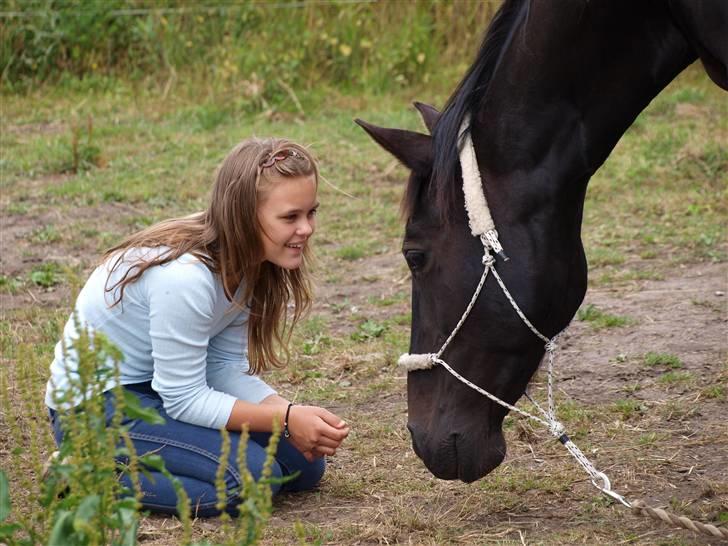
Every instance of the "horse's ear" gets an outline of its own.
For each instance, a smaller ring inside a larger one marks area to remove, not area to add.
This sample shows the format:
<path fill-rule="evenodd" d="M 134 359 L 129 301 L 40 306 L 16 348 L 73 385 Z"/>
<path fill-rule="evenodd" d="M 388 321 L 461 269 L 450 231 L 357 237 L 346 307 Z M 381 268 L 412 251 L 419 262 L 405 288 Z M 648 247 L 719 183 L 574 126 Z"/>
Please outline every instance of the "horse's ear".
<path fill-rule="evenodd" d="M 432 140 L 430 136 L 420 133 L 406 130 L 380 127 L 367 123 L 360 119 L 355 119 L 356 123 L 362 127 L 380 146 L 390 153 L 411 170 L 421 174 L 429 173 L 432 167 L 433 158 L 432 147 Z"/>
<path fill-rule="evenodd" d="M 429 132 L 432 133 L 433 129 L 440 117 L 440 113 L 437 109 L 430 105 L 415 101 L 414 104 L 415 107 L 419 112 Z"/>

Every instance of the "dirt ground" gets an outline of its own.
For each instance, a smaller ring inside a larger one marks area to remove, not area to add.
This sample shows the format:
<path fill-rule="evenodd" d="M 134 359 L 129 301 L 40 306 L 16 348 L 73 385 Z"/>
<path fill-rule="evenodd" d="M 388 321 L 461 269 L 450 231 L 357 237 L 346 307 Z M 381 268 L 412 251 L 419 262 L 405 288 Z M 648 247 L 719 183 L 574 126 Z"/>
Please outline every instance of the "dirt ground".
<path fill-rule="evenodd" d="M 633 325 L 595 331 L 588 323 L 575 320 L 562 342 L 556 362 L 559 404 L 570 402 L 598 413 L 621 399 L 637 400 L 639 416 L 624 421 L 595 418 L 594 428 L 576 436 L 577 443 L 612 480 L 613 488 L 630 500 L 643 499 L 649 503 L 705 522 L 728 509 L 728 429 L 725 399 L 708 398 L 700 393 L 711 386 L 728 384 L 726 363 L 728 266 L 724 264 L 699 264 L 663 270 L 665 280 L 636 282 L 619 288 L 589 290 L 586 301 L 610 313 L 633 318 Z M 605 502 L 562 448 L 527 423 L 519 422 L 508 431 L 509 453 L 504 465 L 494 473 L 499 484 L 505 477 L 537 480 L 534 489 L 504 486 L 518 492 L 516 501 L 504 504 L 488 499 L 494 492 L 475 484 L 441 481 L 432 477 L 412 453 L 406 429 L 405 375 L 396 371 L 401 387 L 345 408 L 355 427 L 385 420 L 392 432 L 365 455 L 344 451 L 330 462 L 330 475 L 316 495 L 294 495 L 278 498 L 266 542 L 279 545 L 287 540 L 278 530 L 302 521 L 323 531 L 309 537 L 313 543 L 380 544 L 564 544 L 568 543 L 717 544 L 721 542 L 630 514 L 626 508 Z M 331 304 L 345 297 L 350 304 L 365 303 L 367 297 L 393 290 L 401 280 L 400 256 L 391 253 L 363 266 L 378 276 L 380 281 L 350 289 L 340 285 L 320 299 L 318 312 L 326 313 Z M 660 371 L 639 365 L 643 354 L 649 351 L 677 354 L 697 384 L 666 389 L 659 381 Z M 143 525 L 142 544 L 169 545 L 169 519 L 147 518 Z M 567 486 L 545 491 L 538 484 L 539 475 L 567 481 Z M 218 522 L 197 520 L 195 530 L 203 536 L 216 531 Z M 351 494 L 341 494 L 351 474 L 364 485 Z M 536 391 L 542 390 L 543 376 L 534 380 Z M 653 435 L 660 441 L 648 444 Z"/>
<path fill-rule="evenodd" d="M 298 540 L 318 544 L 720 544 L 716 540 L 666 526 L 629 513 L 627 509 L 605 501 L 560 446 L 528 423 L 509 418 L 507 460 L 493 474 L 471 485 L 434 479 L 412 452 L 406 427 L 406 377 L 381 355 L 365 349 L 338 358 L 349 360 L 328 363 L 328 376 L 343 386 L 332 408 L 353 424 L 350 446 L 331 459 L 327 475 L 318 492 L 280 497 L 263 541 L 267 544 L 289 544 Z M 728 386 L 728 263 L 703 263 L 672 266 L 665 260 L 651 260 L 664 280 L 644 280 L 589 290 L 585 301 L 608 313 L 633 319 L 627 326 L 595 330 L 589 323 L 575 320 L 560 345 L 556 364 L 559 402 L 576 443 L 612 481 L 614 489 L 630 499 L 640 499 L 700 521 L 715 523 L 728 512 L 728 416 L 725 391 Z M 371 299 L 407 291 L 409 284 L 400 254 L 390 252 L 347 263 L 324 263 L 322 269 L 339 271 L 341 281 L 322 284 L 313 314 L 330 318 L 331 337 L 348 335 L 352 323 L 335 319 L 341 306 L 365 308 L 367 317 L 381 319 L 409 310 L 406 298 L 388 307 L 372 306 Z M 82 239 L 72 244 L 22 245 L 35 227 L 52 221 L 61 229 L 77 230 L 106 216 L 109 230 L 124 230 L 125 220 L 138 212 L 112 204 L 75 211 L 71 227 L 69 216 L 50 218 L 55 212 L 37 203 L 29 215 L 3 217 L 2 273 L 10 277 L 26 275 L 34 264 L 55 259 L 78 269 L 82 278 L 94 253 Z M 6 317 L 28 306 L 54 310 L 69 304 L 67 288 L 46 290 L 26 285 L 20 292 L 0 295 L 0 305 Z M 148 517 L 142 521 L 140 544 L 169 546 L 179 543 L 180 524 L 172 518 Z M 678 355 L 691 379 L 666 384 L 664 368 L 645 366 L 642 359 L 648 351 Z M 217 541 L 220 522 L 213 520 L 195 520 L 194 536 Z M 544 377 L 540 373 L 532 384 L 537 395 L 543 394 Z M 710 395 L 713 388 L 723 386 L 723 396 Z"/>

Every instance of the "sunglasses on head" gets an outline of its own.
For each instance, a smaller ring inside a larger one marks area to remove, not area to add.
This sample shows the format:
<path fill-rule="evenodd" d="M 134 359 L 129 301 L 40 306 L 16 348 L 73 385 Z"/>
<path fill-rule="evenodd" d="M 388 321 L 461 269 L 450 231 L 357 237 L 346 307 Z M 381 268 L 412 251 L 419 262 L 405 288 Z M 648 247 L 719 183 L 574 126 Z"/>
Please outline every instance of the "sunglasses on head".
<path fill-rule="evenodd" d="M 278 161 L 283 161 L 289 157 L 293 157 L 299 159 L 303 157 L 298 151 L 291 149 L 287 149 L 270 155 L 265 161 L 260 164 L 260 168 L 263 169 L 268 168 L 272 166 Z"/>

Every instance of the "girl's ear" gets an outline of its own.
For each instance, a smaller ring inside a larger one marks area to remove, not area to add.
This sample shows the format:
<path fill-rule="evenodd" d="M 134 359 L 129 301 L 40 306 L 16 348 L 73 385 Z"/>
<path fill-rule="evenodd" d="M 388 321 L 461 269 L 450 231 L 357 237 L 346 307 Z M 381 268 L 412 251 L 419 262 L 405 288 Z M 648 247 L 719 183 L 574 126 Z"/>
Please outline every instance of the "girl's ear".
<path fill-rule="evenodd" d="M 431 171 L 433 159 L 431 136 L 420 133 L 406 130 L 380 127 L 368 123 L 356 118 L 355 122 L 359 125 L 383 148 L 391 154 L 407 167 L 416 173 L 426 175 Z"/>

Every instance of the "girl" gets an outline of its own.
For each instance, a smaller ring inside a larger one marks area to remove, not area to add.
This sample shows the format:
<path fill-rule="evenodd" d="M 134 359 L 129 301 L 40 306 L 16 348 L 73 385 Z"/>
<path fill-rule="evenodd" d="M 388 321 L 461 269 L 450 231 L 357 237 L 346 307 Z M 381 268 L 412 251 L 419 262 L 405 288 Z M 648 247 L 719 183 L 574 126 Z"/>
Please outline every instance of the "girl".
<path fill-rule="evenodd" d="M 138 454 L 154 451 L 163 456 L 167 469 L 182 482 L 197 516 L 217 515 L 215 477 L 221 458 L 221 426 L 231 431 L 232 444 L 225 474 L 231 510 L 242 479 L 234 461 L 242 425 L 247 423 L 251 432 L 247 453 L 247 467 L 257 480 L 260 475 L 273 422 L 277 418 L 283 431 L 272 472 L 277 478 L 299 472 L 299 476 L 281 487 L 288 491 L 312 489 L 324 475 L 324 455 L 333 455 L 350 430 L 343 420 L 321 407 L 292 405 L 257 376 L 260 371 L 283 365 L 291 329 L 310 306 L 311 295 L 306 263 L 310 254 L 309 239 L 314 234 L 317 205 L 318 169 L 308 150 L 288 140 L 252 138 L 237 145 L 219 166 L 208 210 L 190 216 L 164 221 L 131 236 L 105 254 L 103 262 L 92 274 L 78 296 L 73 317 L 64 328 L 64 340 L 57 344 L 46 395 L 57 443 L 63 436 L 57 413 L 64 410 L 63 395 L 74 368 L 73 353 L 64 350 L 77 335 L 75 324 L 100 332 L 121 349 L 120 383 L 139 397 L 143 406 L 155 408 L 165 420 L 165 425 L 151 425 L 140 420 L 125 421 Z M 176 496 L 170 483 L 157 473 L 152 480 L 140 475 L 144 508 L 155 512 L 175 513 Z M 113 412 L 113 400 L 107 384 L 106 401 L 108 419 Z M 294 305 L 290 325 L 286 320 L 289 299 Z M 273 483 L 274 494 L 282 488 Z"/>

